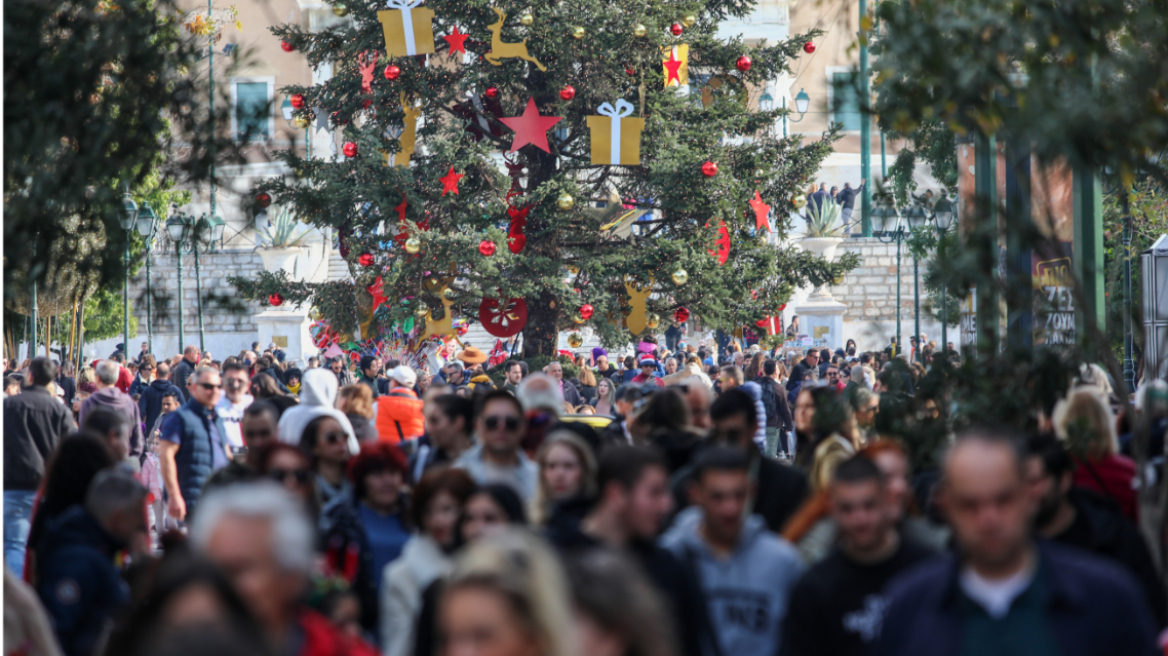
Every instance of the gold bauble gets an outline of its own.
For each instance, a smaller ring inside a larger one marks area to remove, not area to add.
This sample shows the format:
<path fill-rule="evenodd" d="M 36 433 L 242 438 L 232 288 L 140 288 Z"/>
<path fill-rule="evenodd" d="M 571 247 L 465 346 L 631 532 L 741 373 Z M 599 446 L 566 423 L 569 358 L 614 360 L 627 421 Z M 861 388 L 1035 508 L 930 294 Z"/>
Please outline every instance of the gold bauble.
<path fill-rule="evenodd" d="M 416 308 L 414 312 L 416 316 L 421 317 L 425 317 L 429 312 L 428 306 L 421 305 Z"/>
<path fill-rule="evenodd" d="M 578 315 L 577 315 L 573 317 L 572 316 L 572 320 L 575 324 L 580 325 L 586 322 L 585 321 L 584 319 Z"/>
<path fill-rule="evenodd" d="M 443 297 L 447 300 L 453 300 L 455 296 L 455 290 L 448 288 L 443 291 Z"/>
<path fill-rule="evenodd" d="M 564 193 L 558 196 L 556 203 L 561 210 L 570 210 L 574 205 L 574 198 L 570 194 Z"/>
<path fill-rule="evenodd" d="M 801 209 L 805 207 L 807 203 L 806 198 L 802 196 L 798 196 L 793 199 L 793 204 L 797 209 Z"/>
<path fill-rule="evenodd" d="M 646 326 L 650 329 L 656 329 L 660 323 L 660 317 L 656 313 L 648 315 Z"/>
<path fill-rule="evenodd" d="M 640 38 L 644 37 L 647 33 L 647 28 L 642 24 L 637 24 L 634 28 L 633 32 L 636 37 Z"/>
<path fill-rule="evenodd" d="M 321 320 L 321 313 L 319 309 L 315 307 L 312 307 L 309 312 L 309 316 L 313 321 L 317 321 Z"/>
<path fill-rule="evenodd" d="M 687 27 L 692 27 L 696 22 L 696 16 L 691 14 L 685 16 L 683 20 L 683 24 Z"/>
<path fill-rule="evenodd" d="M 582 27 L 577 27 L 573 29 L 572 34 L 573 38 L 578 40 L 583 39 L 586 35 L 586 30 Z"/>
<path fill-rule="evenodd" d="M 568 345 L 572 348 L 578 348 L 583 345 L 584 340 L 580 334 L 576 332 L 572 332 L 568 337 Z"/>
<path fill-rule="evenodd" d="M 406 240 L 405 245 L 405 249 L 407 253 L 412 254 L 417 254 L 421 248 L 421 244 L 420 240 L 415 237 L 411 237 Z"/>
<path fill-rule="evenodd" d="M 344 17 L 349 14 L 349 10 L 347 6 L 343 3 L 338 3 L 333 6 L 333 14 L 339 17 Z"/>
<path fill-rule="evenodd" d="M 688 272 L 683 269 L 679 269 L 672 274 L 671 278 L 674 284 L 680 286 L 685 285 L 688 281 Z"/>
<path fill-rule="evenodd" d="M 531 13 L 524 13 L 520 18 L 520 23 L 525 26 L 529 26 L 533 24 L 534 18 Z"/>
<path fill-rule="evenodd" d="M 845 279 L 844 273 L 833 278 L 832 284 L 837 286 L 843 284 Z"/>
<path fill-rule="evenodd" d="M 299 130 L 305 129 L 309 127 L 309 122 L 307 118 L 301 115 L 297 115 L 292 119 L 292 123 L 293 127 Z"/>

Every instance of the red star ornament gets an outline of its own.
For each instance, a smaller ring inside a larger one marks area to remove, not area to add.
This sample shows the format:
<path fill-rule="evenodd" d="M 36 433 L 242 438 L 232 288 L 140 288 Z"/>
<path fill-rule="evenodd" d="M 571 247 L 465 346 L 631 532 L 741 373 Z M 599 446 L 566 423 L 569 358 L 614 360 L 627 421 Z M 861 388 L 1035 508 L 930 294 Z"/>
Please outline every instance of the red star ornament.
<path fill-rule="evenodd" d="M 670 58 L 662 62 L 667 72 L 666 86 L 675 81 L 680 85 L 680 68 L 683 62 L 676 57 L 676 52 L 671 47 L 670 52 Z"/>
<path fill-rule="evenodd" d="M 755 214 L 756 220 L 756 230 L 761 230 L 765 228 L 768 232 L 771 232 L 771 227 L 769 223 L 769 214 L 771 207 L 763 202 L 760 195 L 760 191 L 756 190 L 754 198 L 748 202 Z"/>
<path fill-rule="evenodd" d="M 382 277 L 379 275 L 372 286 L 367 287 L 367 291 L 373 296 L 373 304 L 371 312 L 375 312 L 381 304 L 382 304 L 389 298 L 384 295 L 384 291 Z"/>
<path fill-rule="evenodd" d="M 452 192 L 458 196 L 458 182 L 466 174 L 459 174 L 454 171 L 453 166 L 451 166 L 447 175 L 439 179 L 443 185 L 443 190 L 441 195 L 445 196 L 448 192 Z"/>
<path fill-rule="evenodd" d="M 530 144 L 550 154 L 546 133 L 550 128 L 563 119 L 563 117 L 541 116 L 533 98 L 530 98 L 522 116 L 502 118 L 501 121 L 516 133 L 509 152 L 513 152 L 526 145 Z"/>
<path fill-rule="evenodd" d="M 459 52 L 466 54 L 465 42 L 469 35 L 460 32 L 456 25 L 451 35 L 441 37 L 449 44 L 449 54 L 452 55 Z"/>

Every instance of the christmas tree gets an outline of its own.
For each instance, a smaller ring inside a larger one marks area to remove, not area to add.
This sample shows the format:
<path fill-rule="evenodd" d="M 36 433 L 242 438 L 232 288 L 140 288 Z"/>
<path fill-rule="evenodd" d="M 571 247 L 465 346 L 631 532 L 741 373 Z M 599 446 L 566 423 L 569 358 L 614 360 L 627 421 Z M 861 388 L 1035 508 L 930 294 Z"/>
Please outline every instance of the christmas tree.
<path fill-rule="evenodd" d="M 567 0 L 545 3 L 416 0 L 354 1 L 333 9 L 353 19 L 323 32 L 307 33 L 295 25 L 272 28 L 285 47 L 304 53 L 313 67 L 331 62 L 335 77 L 318 86 L 288 88 L 298 120 L 325 112 L 344 146 L 340 162 L 281 154 L 297 178 L 270 180 L 255 188 L 256 200 L 293 208 L 302 222 L 334 230 L 354 279 L 321 283 L 294 282 L 282 273 L 232 280 L 246 298 L 311 305 L 336 340 L 364 349 L 380 340 L 417 341 L 452 333 L 451 318 L 479 321 L 494 335 L 523 334 L 526 356 L 554 354 L 559 331 L 589 326 L 609 345 L 624 344 L 643 331 L 694 315 L 710 326 L 731 330 L 776 316 L 796 286 L 831 282 L 858 263 L 853 255 L 832 263 L 792 247 L 765 242 L 769 231 L 787 234 L 790 210 L 833 147 L 834 130 L 809 145 L 773 134 L 782 110 L 755 111 L 749 96 L 785 71 L 816 31 L 776 44 L 744 45 L 740 39 L 716 39 L 718 20 L 750 13 L 752 3 L 644 0 Z"/>

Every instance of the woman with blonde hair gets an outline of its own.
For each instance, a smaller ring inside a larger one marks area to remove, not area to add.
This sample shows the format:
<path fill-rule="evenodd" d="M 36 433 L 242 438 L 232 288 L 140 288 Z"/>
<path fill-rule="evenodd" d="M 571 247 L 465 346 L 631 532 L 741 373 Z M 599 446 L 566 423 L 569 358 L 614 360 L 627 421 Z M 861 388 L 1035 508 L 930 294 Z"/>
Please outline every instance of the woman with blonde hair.
<path fill-rule="evenodd" d="M 573 499 L 592 497 L 596 491 L 597 462 L 590 446 L 575 433 L 569 430 L 560 429 L 552 432 L 540 447 L 535 458 L 539 468 L 539 476 L 537 489 L 530 513 L 533 524 L 545 525 L 557 504 Z"/>
<path fill-rule="evenodd" d="M 507 656 L 578 656 L 577 640 L 566 576 L 558 558 L 542 540 L 527 531 L 504 528 L 470 545 L 457 560 L 454 569 L 443 590 L 438 611 L 443 656 L 466 656 L 471 654 Z"/>
<path fill-rule="evenodd" d="M 1136 474 L 1135 464 L 1132 460 L 1119 454 L 1115 418 L 1108 403 L 1105 390 L 1094 386 L 1072 388 L 1067 397 L 1056 405 L 1053 414 L 1055 431 L 1059 438 L 1065 441 L 1076 462 L 1076 467 L 1074 484 L 1111 498 L 1118 504 L 1123 514 L 1138 522 L 1138 502 L 1133 484 Z"/>
<path fill-rule="evenodd" d="M 609 378 L 601 378 L 597 384 L 597 394 L 592 404 L 596 415 L 610 416 L 614 413 L 615 405 L 615 385 Z"/>
<path fill-rule="evenodd" d="M 598 382 L 596 377 L 591 368 L 586 365 L 579 367 L 578 374 L 578 380 L 580 384 L 580 396 L 585 403 L 589 403 L 597 397 L 597 392 Z"/>
<path fill-rule="evenodd" d="M 373 398 L 371 388 L 363 384 L 355 384 L 341 388 L 337 396 L 336 405 L 339 410 L 345 414 L 353 428 L 356 437 L 359 442 L 377 441 L 378 435 L 374 422 Z"/>

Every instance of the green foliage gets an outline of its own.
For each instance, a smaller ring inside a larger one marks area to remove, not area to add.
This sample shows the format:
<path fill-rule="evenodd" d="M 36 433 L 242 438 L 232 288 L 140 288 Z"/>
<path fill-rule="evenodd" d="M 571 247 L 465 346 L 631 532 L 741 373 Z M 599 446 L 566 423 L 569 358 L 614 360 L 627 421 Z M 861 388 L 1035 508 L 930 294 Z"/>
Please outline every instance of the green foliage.
<path fill-rule="evenodd" d="M 808 207 L 808 218 L 806 232 L 806 238 L 828 238 L 841 236 L 844 230 L 849 224 L 844 223 L 836 224 L 841 214 L 842 206 L 833 200 L 828 199 L 819 204 L 810 203 Z"/>
<path fill-rule="evenodd" d="M 1129 193 L 1129 202 L 1133 225 L 1131 248 L 1131 283 L 1132 287 L 1131 314 L 1137 348 L 1142 352 L 1146 338 L 1142 330 L 1142 269 L 1138 255 L 1150 247 L 1161 235 L 1168 234 L 1168 195 L 1161 186 L 1146 182 Z M 1110 349 L 1118 359 L 1123 357 L 1123 330 L 1124 310 L 1123 263 L 1124 259 L 1122 207 L 1117 192 L 1105 195 L 1103 209 L 1106 320 L 1108 325 L 1115 328 L 1108 333 Z"/>
<path fill-rule="evenodd" d="M 121 293 L 108 288 L 100 288 L 85 301 L 84 319 L 85 337 L 86 341 L 97 341 L 123 335 L 123 297 Z M 137 336 L 138 326 L 138 319 L 133 313 L 132 302 L 130 312 L 130 338 Z"/>
<path fill-rule="evenodd" d="M 342 331 L 367 319 L 368 288 L 380 275 L 390 307 L 371 319 L 382 328 L 412 317 L 421 303 L 437 310 L 442 305 L 424 283 L 436 273 L 454 274 L 454 312 L 475 319 L 482 298 L 525 298 L 530 313 L 523 337 L 528 355 L 553 353 L 557 331 L 571 327 L 578 308 L 587 302 L 596 309 L 591 325 L 606 344 L 626 343 L 631 337 L 620 321 L 627 299 L 625 280 L 654 284 L 647 311 L 666 317 L 683 305 L 710 326 L 742 326 L 774 313 L 795 286 L 827 282 L 858 263 L 855 258 L 829 263 L 795 248 L 774 247 L 759 240 L 748 204 L 756 189 L 775 208 L 789 207 L 831 151 L 836 131 L 805 147 L 797 137 L 779 139 L 771 130 L 782 111 L 746 111 L 744 84 L 759 86 L 784 72 L 816 30 L 778 44 L 716 39 L 718 20 L 750 10 L 750 1 L 576 0 L 535 6 L 515 0 L 495 4 L 508 15 L 501 36 L 508 43 L 526 40 L 527 51 L 547 68 L 546 72 L 515 58 L 494 66 L 478 57 L 491 48 L 487 27 L 498 19 L 484 1 L 431 0 L 438 53 L 425 68 L 417 58 L 378 59 L 378 70 L 391 62 L 403 71 L 396 82 L 375 75 L 371 95 L 361 93 L 357 57 L 364 51 L 385 53 L 383 31 L 374 14 L 384 7 L 374 2 L 346 3 L 355 20 L 313 35 L 291 25 L 272 29 L 276 36 L 295 45 L 314 66 L 329 60 L 336 74 L 326 85 L 286 88 L 333 118 L 344 141 L 356 142 L 361 154 L 345 161 L 303 160 L 290 151 L 280 155 L 299 179 L 267 181 L 258 188 L 314 226 L 336 228 L 357 278 L 344 301 L 337 286 L 291 284 L 268 275 L 237 285 L 245 298 L 262 298 L 277 291 L 296 301 L 307 300 Z M 645 118 L 640 167 L 592 166 L 586 117 L 620 98 L 635 104 L 634 116 Z M 496 119 L 521 113 L 532 98 L 543 115 L 564 117 L 548 135 L 550 154 L 528 145 L 509 157 L 517 176 L 510 179 L 498 164 L 498 152 L 509 148 L 513 134 Z M 402 97 L 421 102 L 417 149 L 409 167 L 386 167 L 386 154 L 399 150 L 395 136 L 403 126 Z M 688 42 L 695 87 L 687 96 L 664 86 L 661 47 Z M 599 209 L 615 199 L 648 213 L 627 239 L 599 230 L 610 219 Z M 516 256 L 507 249 L 508 191 L 522 192 L 510 202 L 528 209 L 525 250 Z M 445 40 L 455 25 L 476 40 L 468 40 L 469 63 L 444 65 Z M 732 241 L 729 262 L 720 267 L 712 255 L 720 221 L 725 221 Z M 466 96 L 495 86 L 501 111 L 476 108 Z M 717 75 L 721 88 L 701 103 L 697 73 Z M 439 179 L 452 168 L 462 175 L 457 194 L 443 194 Z M 679 40 L 666 29 L 689 13 L 698 18 Z M 422 249 L 415 257 L 404 253 L 394 235 L 417 237 Z M 477 245 L 486 238 L 498 245 L 494 257 L 480 256 Z M 748 73 L 737 72 L 734 62 L 745 53 L 754 61 Z M 720 166 L 716 177 L 703 177 L 700 165 L 709 159 Z M 681 268 L 689 273 L 688 285 L 674 286 L 670 275 Z M 576 200 L 572 210 L 559 210 L 555 201 L 564 193 Z M 359 267 L 355 260 L 364 252 L 376 256 L 375 266 Z M 577 89 L 571 102 L 558 97 L 565 84 Z M 775 219 L 780 236 L 790 229 L 788 216 Z M 530 9 L 535 22 L 523 28 L 517 18 Z M 644 23 L 648 35 L 636 39 L 631 28 Z M 584 40 L 570 36 L 577 25 L 588 31 Z M 404 223 L 396 210 L 405 200 Z"/>
<path fill-rule="evenodd" d="M 291 208 L 280 208 L 270 220 L 271 225 L 260 230 L 266 242 L 266 246 L 272 248 L 285 248 L 299 246 L 310 231 L 299 224 Z"/>

